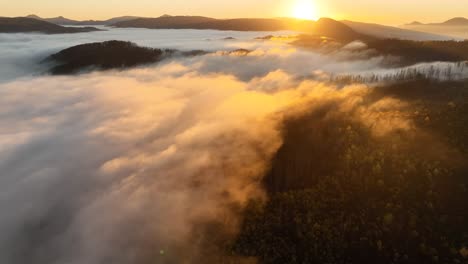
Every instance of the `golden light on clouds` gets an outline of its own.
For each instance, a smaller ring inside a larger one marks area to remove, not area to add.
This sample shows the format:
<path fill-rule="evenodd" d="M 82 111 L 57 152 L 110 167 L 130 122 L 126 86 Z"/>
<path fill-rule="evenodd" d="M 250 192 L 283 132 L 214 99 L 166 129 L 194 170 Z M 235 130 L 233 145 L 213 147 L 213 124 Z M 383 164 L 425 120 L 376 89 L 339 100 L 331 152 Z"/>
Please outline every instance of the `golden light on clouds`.
<path fill-rule="evenodd" d="M 299 19 L 314 20 L 318 20 L 319 16 L 317 6 L 315 2 L 311 0 L 297 0 L 293 7 L 292 16 Z"/>

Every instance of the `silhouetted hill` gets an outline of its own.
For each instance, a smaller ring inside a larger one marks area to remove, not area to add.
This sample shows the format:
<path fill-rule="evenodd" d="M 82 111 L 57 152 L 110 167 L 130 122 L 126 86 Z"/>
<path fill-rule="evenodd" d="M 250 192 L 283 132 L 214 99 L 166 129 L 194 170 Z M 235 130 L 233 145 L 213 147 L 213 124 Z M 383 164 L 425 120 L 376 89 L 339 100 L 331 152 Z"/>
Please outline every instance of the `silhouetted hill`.
<path fill-rule="evenodd" d="M 416 21 L 405 25 L 406 26 L 421 26 L 425 25 L 438 26 L 468 26 L 468 19 L 463 17 L 455 17 L 444 22 L 438 23 L 426 23 L 428 24 L 421 23 Z"/>
<path fill-rule="evenodd" d="M 12 18 L 0 17 L 0 33 L 12 33 L 35 32 L 39 32 L 49 34 L 77 33 L 96 31 L 99 31 L 99 29 L 93 27 L 75 28 L 65 27 L 44 21 L 39 20 L 31 18 L 26 18 L 22 17 Z"/>
<path fill-rule="evenodd" d="M 32 14 L 25 17 L 27 18 L 31 18 L 40 20 L 44 20 L 42 18 L 36 15 Z"/>
<path fill-rule="evenodd" d="M 138 28 L 161 29 L 203 29 L 224 30 L 247 31 L 276 31 L 291 30 L 307 32 L 311 34 L 325 36 L 340 39 L 355 39 L 361 36 L 349 27 L 335 20 L 327 18 L 323 18 L 316 22 L 315 21 L 301 20 L 288 18 L 270 19 L 247 18 L 231 19 L 217 19 L 205 17 L 193 16 L 164 16 L 157 18 L 143 18 L 117 23 L 112 26 L 123 28 Z"/>
<path fill-rule="evenodd" d="M 44 61 L 59 63 L 49 71 L 53 74 L 68 74 L 80 71 L 90 67 L 95 67 L 101 69 L 123 68 L 130 67 L 142 64 L 152 63 L 161 60 L 165 53 L 171 53 L 174 51 L 165 51 L 163 50 L 140 47 L 133 43 L 121 41 L 106 41 L 106 42 L 83 44 L 68 48 L 50 56 Z"/>
<path fill-rule="evenodd" d="M 351 40 L 367 38 L 368 37 L 358 33 L 348 26 L 340 22 L 327 18 L 321 18 L 316 22 L 312 24 L 312 30 L 308 31 L 315 35 L 319 35 L 329 37 L 340 40 Z"/>
<path fill-rule="evenodd" d="M 443 61 L 444 62 L 458 62 L 468 60 L 468 40 L 464 41 L 418 41 L 395 39 L 388 39 L 376 38 L 363 35 L 358 39 L 360 43 L 358 49 L 349 51 L 351 53 L 362 53 L 356 58 L 363 59 L 378 56 L 386 56 L 388 59 L 387 63 L 391 64 L 391 66 L 409 66 L 417 63 Z M 333 53 L 343 51 L 347 43 L 338 41 L 335 39 L 325 39 L 312 35 L 304 34 L 297 36 L 297 39 L 290 44 L 323 53 Z"/>
<path fill-rule="evenodd" d="M 440 24 L 444 25 L 455 26 L 461 25 L 464 26 L 468 26 L 468 19 L 461 17 L 456 17 L 458 18 L 454 18 Z"/>
<path fill-rule="evenodd" d="M 411 25 L 409 26 L 414 25 L 422 25 L 424 24 L 418 21 L 413 21 L 415 22 L 412 22 L 406 25 Z"/>
<path fill-rule="evenodd" d="M 140 17 L 134 16 L 125 16 L 117 17 L 106 20 L 86 20 L 82 21 L 69 19 L 62 16 L 57 17 L 53 18 L 42 18 L 36 15 L 28 15 L 27 18 L 32 18 L 52 23 L 59 25 L 78 25 L 76 26 L 83 25 L 110 25 L 116 23 L 139 18 Z"/>
<path fill-rule="evenodd" d="M 444 22 L 438 23 L 430 23 L 426 24 L 418 23 L 413 23 L 401 26 L 407 29 L 436 34 L 440 34 L 444 35 L 451 36 L 459 40 L 468 39 L 468 19 L 461 17 L 453 18 Z"/>
<path fill-rule="evenodd" d="M 209 21 L 215 21 L 215 19 L 210 18 L 206 17 L 196 16 L 163 16 L 156 18 L 140 18 L 132 20 L 120 22 L 112 25 L 112 26 L 124 28 L 132 27 L 137 28 L 163 29 L 177 29 L 194 27 L 199 24 L 208 22 Z"/>
<path fill-rule="evenodd" d="M 121 17 L 116 17 L 106 20 L 103 21 L 104 25 L 110 25 L 121 22 L 132 20 L 140 18 L 141 17 L 133 16 L 119 16 Z"/>
<path fill-rule="evenodd" d="M 50 73 L 57 75 L 64 74 L 70 74 L 82 71 L 91 68 L 96 68 L 100 70 L 104 70 L 118 68 L 125 68 L 157 62 L 172 55 L 193 56 L 206 54 L 206 52 L 200 51 L 181 52 L 174 50 L 165 50 L 142 47 L 130 42 L 112 40 L 104 42 L 84 44 L 75 46 L 61 51 L 46 58 L 43 62 L 57 64 L 50 69 Z"/>
<path fill-rule="evenodd" d="M 377 24 L 357 22 L 345 20 L 340 22 L 345 24 L 357 32 L 363 34 L 374 36 L 378 38 L 389 39 L 394 39 L 413 40 L 417 41 L 440 40 L 452 40 L 452 37 L 434 34 L 421 32 L 388 26 L 381 25 Z"/>
<path fill-rule="evenodd" d="M 380 54 L 385 55 L 391 55 L 401 57 L 400 61 L 401 65 L 409 65 L 422 62 L 444 61 L 451 62 L 463 61 L 468 60 L 468 41 L 427 41 L 423 42 L 419 41 L 411 41 L 403 40 L 389 39 L 387 40 L 376 40 L 367 42 L 368 47 L 375 50 Z"/>
<path fill-rule="evenodd" d="M 73 20 L 65 18 L 66 17 L 60 16 L 59 17 L 51 18 L 43 20 L 45 21 L 56 24 L 61 25 L 73 25 L 77 24 L 78 21 Z"/>
<path fill-rule="evenodd" d="M 81 22 L 79 21 L 78 21 L 66 18 L 62 16 L 51 18 L 42 18 L 36 15 L 29 15 L 25 17 L 27 18 L 31 18 L 59 25 L 77 25 Z M 95 25 L 97 25 L 96 23 Z"/>

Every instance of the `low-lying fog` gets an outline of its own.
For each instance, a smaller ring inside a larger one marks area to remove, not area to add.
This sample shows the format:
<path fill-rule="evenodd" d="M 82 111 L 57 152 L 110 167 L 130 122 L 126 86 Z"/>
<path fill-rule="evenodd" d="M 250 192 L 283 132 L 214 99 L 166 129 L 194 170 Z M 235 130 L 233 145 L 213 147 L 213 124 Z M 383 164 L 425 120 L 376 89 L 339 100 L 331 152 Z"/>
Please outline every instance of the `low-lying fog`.
<path fill-rule="evenodd" d="M 69 47 L 81 44 L 111 40 L 131 41 L 141 46 L 165 49 L 177 49 L 186 51 L 195 50 L 217 51 L 220 50 L 231 50 L 241 48 L 255 49 L 259 47 L 266 46 L 261 42 L 253 42 L 254 38 L 270 34 L 283 34 L 288 35 L 292 32 L 244 32 L 228 31 L 206 30 L 159 30 L 137 29 L 123 29 L 103 27 L 98 27 L 106 31 L 93 32 L 78 34 L 58 34 L 54 35 L 22 33 L 16 34 L 0 34 L 0 56 L 2 59 L 2 67 L 0 67 L 0 81 L 9 80 L 14 78 L 26 76 L 32 73 L 39 74 L 46 70 L 37 64 L 47 56 Z M 233 41 L 225 38 L 235 38 Z"/>
<path fill-rule="evenodd" d="M 214 56 L 210 55 L 189 59 L 178 60 L 177 63 L 192 67 L 196 67 L 206 73 L 210 72 L 231 74 L 243 80 L 264 76 L 269 72 L 280 69 L 299 77 L 328 78 L 327 74 L 338 75 L 351 75 L 387 74 L 396 73 L 401 69 L 389 69 L 387 65 L 396 58 L 377 56 L 369 57 L 370 51 L 366 49 L 365 44 L 357 42 L 348 45 L 332 53 L 324 54 L 295 48 L 286 41 L 270 41 L 256 40 L 255 38 L 268 35 L 283 36 L 293 36 L 295 32 L 246 32 L 207 30 L 160 30 L 138 29 L 122 29 L 102 27 L 105 31 L 77 34 L 60 34 L 56 35 L 34 34 L 0 34 L 0 55 L 2 62 L 0 69 L 0 83 L 22 77 L 28 77 L 42 75 L 47 71 L 47 65 L 40 64 L 46 57 L 63 49 L 80 44 L 110 40 L 117 40 L 130 41 L 144 47 L 167 49 L 176 49 L 184 51 L 199 50 L 214 52 L 232 51 L 238 49 L 245 49 L 254 51 L 247 56 Z M 435 64 L 436 67 L 448 67 L 456 64 Z M 468 75 L 468 68 L 464 68 L 462 73 Z M 249 66 L 239 67 L 239 63 Z"/>
<path fill-rule="evenodd" d="M 383 58 L 368 59 L 355 53 L 355 43 L 334 54 L 324 55 L 295 48 L 283 42 L 253 40 L 270 33 L 179 30 L 111 29 L 105 32 L 59 35 L 21 34 L 0 34 L 0 198 L 0 263 L 48 263 L 92 264 L 105 263 L 220 263 L 210 258 L 216 256 L 209 244 L 212 233 L 206 232 L 205 224 L 222 222 L 224 235 L 236 233 L 237 213 L 247 199 L 264 195 L 259 183 L 274 154 L 282 143 L 278 124 L 286 117 L 310 108 L 310 102 L 316 100 L 333 100 L 340 102 L 342 111 L 360 104 L 359 98 L 369 88 L 364 85 L 339 87 L 320 82 L 321 76 L 330 73 L 344 74 L 366 72 L 382 69 Z M 187 50 L 199 49 L 220 52 L 193 58 L 181 58 L 153 65 L 121 71 L 107 71 L 71 76 L 48 76 L 38 62 L 59 50 L 78 44 L 112 39 L 128 40 L 143 46 Z M 241 48 L 253 50 L 248 56 L 227 55 L 222 52 Z M 387 130 L 409 126 L 406 120 L 389 121 Z M 385 107 L 398 107 L 401 103 L 393 99 Z"/>

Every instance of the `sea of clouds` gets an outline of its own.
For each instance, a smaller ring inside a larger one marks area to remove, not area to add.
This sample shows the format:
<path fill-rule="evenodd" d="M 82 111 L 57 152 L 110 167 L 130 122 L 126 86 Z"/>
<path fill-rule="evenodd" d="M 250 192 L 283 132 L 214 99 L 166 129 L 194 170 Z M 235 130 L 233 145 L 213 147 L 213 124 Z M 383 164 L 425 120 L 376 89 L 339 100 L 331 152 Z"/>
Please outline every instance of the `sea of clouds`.
<path fill-rule="evenodd" d="M 239 214 L 248 199 L 266 197 L 260 183 L 282 141 L 280 125 L 284 119 L 312 109 L 317 102 L 334 101 L 342 113 L 355 108 L 356 118 L 363 117 L 362 122 L 386 122 L 375 132 L 377 136 L 392 129 L 410 129 L 411 123 L 406 120 L 384 120 L 375 118 L 374 111 L 406 107 L 395 99 L 383 99 L 371 107 L 361 108 L 361 98 L 370 88 L 364 85 L 337 87 L 320 81 L 330 73 L 344 74 L 383 69 L 381 57 L 349 59 L 350 46 L 338 53 L 325 55 L 295 48 L 283 42 L 253 40 L 269 33 L 196 30 L 111 29 L 103 32 L 60 35 L 20 34 L 0 34 L 0 197 L 0 263 L 24 264 L 175 263 L 227 263 L 219 247 L 225 239 L 235 235 L 240 219 Z M 73 45 L 114 39 L 131 41 L 143 46 L 187 50 L 205 50 L 214 52 L 204 56 L 177 59 L 121 71 L 107 71 L 68 76 L 50 76 L 40 61 L 51 54 Z M 247 55 L 229 54 L 224 52 L 243 48 L 253 51 Z"/>

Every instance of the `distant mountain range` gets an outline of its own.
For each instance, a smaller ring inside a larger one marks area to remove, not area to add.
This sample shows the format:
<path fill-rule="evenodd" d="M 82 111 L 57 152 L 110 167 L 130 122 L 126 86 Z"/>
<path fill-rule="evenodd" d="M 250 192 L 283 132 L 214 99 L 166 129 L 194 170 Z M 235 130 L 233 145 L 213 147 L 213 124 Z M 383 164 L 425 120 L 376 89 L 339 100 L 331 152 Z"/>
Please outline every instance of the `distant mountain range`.
<path fill-rule="evenodd" d="M 167 29 L 167 28 L 176 29 L 209 29 L 228 30 L 251 31 L 270 31 L 289 30 L 300 31 L 334 38 L 340 40 L 350 40 L 362 38 L 370 36 L 378 38 L 390 38 L 419 41 L 434 40 L 450 40 L 454 38 L 437 34 L 433 34 L 374 24 L 349 21 L 337 21 L 327 18 L 323 18 L 317 21 L 299 20 L 290 18 L 268 19 L 215 19 L 206 17 L 190 16 L 164 16 L 157 18 L 142 18 L 120 22 L 112 25 L 113 27 L 134 28 Z"/>
<path fill-rule="evenodd" d="M 81 21 L 69 19 L 62 16 L 51 18 L 42 18 L 36 15 L 28 15 L 27 18 L 31 18 L 48 22 L 60 25 L 72 25 L 76 26 L 91 25 L 111 25 L 116 23 L 135 19 L 140 18 L 136 16 L 127 16 L 117 17 L 106 20 L 87 20 Z"/>
<path fill-rule="evenodd" d="M 430 23 L 426 24 L 416 21 L 413 22 L 405 25 L 406 26 L 468 26 L 468 19 L 463 17 L 457 17 L 448 20 L 444 22 L 438 23 Z"/>
<path fill-rule="evenodd" d="M 155 18 L 145 18 L 128 16 L 112 18 L 104 21 L 91 20 L 83 21 L 72 20 L 61 16 L 53 18 L 42 18 L 36 15 L 30 15 L 23 18 L 7 18 L 11 21 L 17 21 L 14 24 L 10 21 L 11 28 L 7 29 L 6 21 L 3 32 L 27 32 L 38 31 L 46 33 L 51 33 L 73 31 L 87 31 L 98 30 L 94 28 L 78 28 L 72 29 L 63 27 L 62 25 L 72 25 L 76 26 L 91 25 L 103 25 L 121 28 L 137 28 L 160 29 L 205 29 L 222 30 L 245 31 L 299 31 L 332 38 L 339 40 L 352 40 L 366 37 L 340 22 L 327 18 L 323 18 L 316 22 L 312 21 L 289 18 L 273 18 L 269 19 L 253 18 L 225 19 L 220 19 L 198 16 L 175 16 L 165 15 Z M 25 26 L 20 27 L 21 23 Z"/>
<path fill-rule="evenodd" d="M 49 34 L 79 33 L 95 31 L 99 31 L 99 29 L 92 27 L 82 27 L 78 28 L 72 27 L 66 27 L 44 21 L 39 20 L 32 18 L 28 18 L 22 17 L 12 18 L 0 17 L 0 33 L 16 33 L 37 32 Z"/>
<path fill-rule="evenodd" d="M 394 27 L 381 25 L 377 24 L 357 22 L 345 20 L 341 22 L 353 29 L 355 31 L 362 34 L 373 36 L 377 38 L 386 39 L 392 39 L 411 40 L 416 41 L 445 40 L 450 40 L 455 39 L 452 37 L 416 31 Z"/>
<path fill-rule="evenodd" d="M 468 19 L 461 17 L 456 17 L 440 23 L 428 23 L 426 24 L 416 21 L 402 26 L 402 28 L 436 34 L 448 35 L 460 39 L 468 39 Z"/>
<path fill-rule="evenodd" d="M 17 24 L 13 30 L 28 30 L 24 32 L 38 31 L 39 28 L 43 28 L 42 32 L 46 33 L 63 32 L 68 33 L 72 31 L 84 32 L 96 30 L 98 29 L 86 28 L 75 29 L 54 27 L 48 24 L 38 24 L 37 22 L 45 22 L 59 26 L 68 25 L 78 26 L 101 25 L 120 28 L 176 29 L 204 29 L 223 30 L 246 31 L 296 31 L 333 38 L 340 41 L 346 41 L 371 37 L 383 39 L 396 39 L 420 41 L 461 39 L 465 37 L 455 33 L 448 37 L 438 24 L 423 24 L 418 22 L 414 22 L 400 28 L 368 23 L 349 21 L 337 21 L 327 18 L 323 18 L 317 21 L 313 21 L 290 18 L 266 18 L 268 19 L 257 18 L 220 19 L 198 16 L 175 16 L 165 15 L 154 18 L 146 18 L 134 16 L 127 16 L 117 17 L 106 20 L 89 20 L 81 21 L 69 19 L 62 16 L 51 18 L 42 18 L 36 15 L 29 15 L 23 19 L 31 19 L 20 22 L 24 24 L 28 21 L 28 26 L 21 29 Z M 455 18 L 440 24 L 453 27 L 462 27 L 460 25 L 468 24 L 468 19 L 462 18 Z M 32 21 L 37 21 L 33 27 Z M 7 30 L 4 25 L 3 32 Z M 14 18 L 17 20 L 21 18 Z"/>
<path fill-rule="evenodd" d="M 219 19 L 218 19 L 198 16 L 164 16 L 156 18 L 142 18 L 115 23 L 112 27 L 127 28 L 169 29 L 203 29 L 222 30 L 245 31 L 298 31 L 317 34 L 341 40 L 350 40 L 359 38 L 363 36 L 344 24 L 329 18 L 322 18 L 317 21 L 302 20 L 289 18 L 270 18 L 266 19 L 260 18 Z"/>

